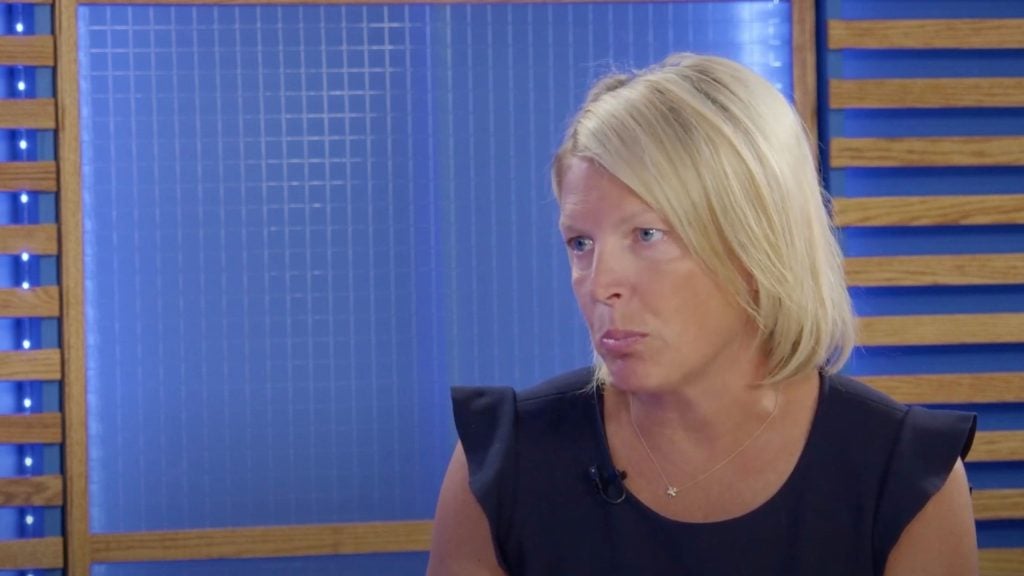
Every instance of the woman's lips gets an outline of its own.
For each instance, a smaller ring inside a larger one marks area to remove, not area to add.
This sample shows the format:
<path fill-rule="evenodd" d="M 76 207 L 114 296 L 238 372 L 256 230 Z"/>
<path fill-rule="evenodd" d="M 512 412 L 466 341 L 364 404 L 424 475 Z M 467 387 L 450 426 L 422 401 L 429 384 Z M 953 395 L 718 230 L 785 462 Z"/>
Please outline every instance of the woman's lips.
<path fill-rule="evenodd" d="M 598 340 L 598 344 L 599 352 L 603 355 L 623 355 L 631 352 L 647 337 L 646 333 L 630 330 L 610 329 L 601 334 Z"/>

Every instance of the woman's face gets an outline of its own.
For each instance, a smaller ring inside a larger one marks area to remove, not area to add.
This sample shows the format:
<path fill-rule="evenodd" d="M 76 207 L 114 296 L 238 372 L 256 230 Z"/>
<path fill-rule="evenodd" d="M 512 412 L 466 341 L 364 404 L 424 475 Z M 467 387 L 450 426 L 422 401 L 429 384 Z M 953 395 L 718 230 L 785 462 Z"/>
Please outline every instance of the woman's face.
<path fill-rule="evenodd" d="M 758 332 L 745 311 L 688 250 L 685 243 L 658 214 L 621 181 L 594 163 L 574 158 L 566 163 L 560 186 L 560 228 L 567 247 L 575 296 L 589 329 L 593 345 L 606 364 L 616 387 L 637 392 L 664 392 L 711 373 L 748 354 Z"/>

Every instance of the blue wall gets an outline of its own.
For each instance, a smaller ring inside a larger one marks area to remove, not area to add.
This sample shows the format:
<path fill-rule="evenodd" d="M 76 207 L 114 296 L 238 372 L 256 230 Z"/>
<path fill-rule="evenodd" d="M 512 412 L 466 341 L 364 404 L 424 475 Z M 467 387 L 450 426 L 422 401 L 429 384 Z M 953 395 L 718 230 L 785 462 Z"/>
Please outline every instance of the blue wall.
<path fill-rule="evenodd" d="M 743 61 L 770 78 L 790 93 L 789 4 L 766 2 L 599 5 L 184 7 L 81 7 L 80 33 L 92 526 L 98 532 L 429 518 L 454 439 L 447 389 L 457 384 L 508 384 L 520 387 L 589 361 L 588 341 L 569 288 L 546 171 L 550 158 L 584 89 L 611 64 L 642 67 L 677 49 L 716 53 Z M 365 574 L 367 561 L 383 573 L 408 573 L 407 561 L 423 569 L 424 554 L 288 562 L 289 570 Z M 210 563 L 218 574 L 252 574 L 253 563 Z M 159 573 L 167 567 L 99 567 L 96 573 Z M 204 573 L 204 562 L 174 567 Z"/>

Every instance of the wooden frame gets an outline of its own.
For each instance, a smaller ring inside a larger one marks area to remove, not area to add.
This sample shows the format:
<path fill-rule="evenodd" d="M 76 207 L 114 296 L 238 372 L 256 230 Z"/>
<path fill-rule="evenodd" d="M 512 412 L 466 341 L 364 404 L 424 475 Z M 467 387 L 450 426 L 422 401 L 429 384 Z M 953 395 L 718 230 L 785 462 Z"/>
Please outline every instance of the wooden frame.
<path fill-rule="evenodd" d="M 186 560 L 232 558 L 302 557 L 307 556 L 427 551 L 430 543 L 432 522 L 427 521 L 379 522 L 367 523 L 238 528 L 210 530 L 193 530 L 120 534 L 94 534 L 91 538 L 93 561 L 101 563 Z"/>
<path fill-rule="evenodd" d="M 69 576 L 86 576 L 91 573 L 89 513 L 87 425 L 85 359 L 86 343 L 82 233 L 80 126 L 79 121 L 77 0 L 57 0 L 54 16 L 54 28 L 57 39 L 56 88 L 58 119 L 59 204 L 61 256 L 60 260 L 62 321 L 61 344 L 63 357 L 64 469 L 66 503 L 64 507 L 64 573 Z"/>
<path fill-rule="evenodd" d="M 793 86 L 794 104 L 806 128 L 810 142 L 818 150 L 818 119 L 816 25 L 815 1 L 811 0 L 792 0 L 791 11 Z"/>

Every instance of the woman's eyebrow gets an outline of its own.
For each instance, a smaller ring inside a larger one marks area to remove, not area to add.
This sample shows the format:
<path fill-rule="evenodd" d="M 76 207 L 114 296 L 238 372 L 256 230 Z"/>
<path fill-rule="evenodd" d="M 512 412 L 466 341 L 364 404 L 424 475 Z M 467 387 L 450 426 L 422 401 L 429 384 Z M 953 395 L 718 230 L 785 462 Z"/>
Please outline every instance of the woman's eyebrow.
<path fill-rule="evenodd" d="M 660 215 L 652 209 L 648 207 L 641 207 L 617 216 L 612 221 L 616 224 L 631 223 L 642 219 L 653 218 L 657 219 L 659 223 L 664 221 Z M 577 233 L 582 231 L 580 227 L 574 223 L 575 218 L 567 217 L 563 214 L 558 221 L 558 228 L 564 232 L 568 232 Z"/>
<path fill-rule="evenodd" d="M 560 231 L 564 234 L 569 235 L 574 235 L 578 234 L 582 232 L 582 230 L 570 221 L 560 219 L 558 223 L 558 227 Z"/>

